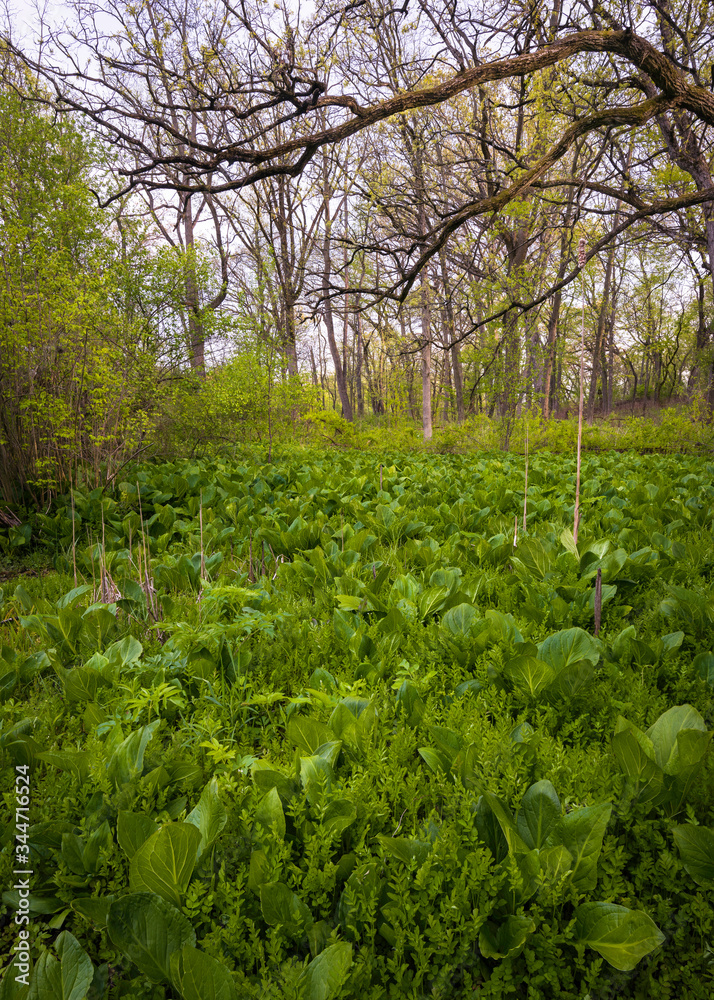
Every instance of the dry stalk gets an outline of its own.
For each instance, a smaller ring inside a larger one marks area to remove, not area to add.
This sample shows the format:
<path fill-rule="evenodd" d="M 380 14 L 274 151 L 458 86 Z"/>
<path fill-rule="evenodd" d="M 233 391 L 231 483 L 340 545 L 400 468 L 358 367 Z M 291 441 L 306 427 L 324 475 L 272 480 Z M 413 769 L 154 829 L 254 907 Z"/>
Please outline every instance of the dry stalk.
<path fill-rule="evenodd" d="M 526 518 L 527 520 L 527 504 L 528 482 L 529 447 L 528 432 L 528 425 L 526 421 L 525 432 L 525 472 L 524 495 L 523 518 L 522 526 L 525 535 L 527 528 Z"/>
<path fill-rule="evenodd" d="M 202 489 L 200 493 L 199 518 L 200 534 L 201 562 L 200 567 L 200 572 L 201 580 L 205 579 L 206 575 L 205 568 L 205 557 L 203 541 L 203 526 L 202 507 L 203 503 L 202 498 Z"/>
<path fill-rule="evenodd" d="M 77 577 L 76 554 L 75 518 L 75 510 L 73 490 L 71 488 L 71 506 L 72 528 L 72 545 L 73 567 L 74 588 L 77 589 Z"/>
<path fill-rule="evenodd" d="M 582 304 L 580 366 L 579 391 L 579 405 L 577 451 L 576 488 L 573 535 L 575 544 L 577 544 L 580 515 L 580 489 L 581 467 L 581 455 L 583 412 L 584 368 L 584 343 L 585 321 L 585 293 L 584 268 L 586 260 L 586 242 L 584 237 L 579 241 L 578 252 L 578 261 L 581 272 L 581 282 Z"/>
<path fill-rule="evenodd" d="M 598 568 L 596 578 L 594 602 L 594 635 L 597 637 L 599 633 L 601 621 L 602 597 L 602 573 L 601 568 Z"/>

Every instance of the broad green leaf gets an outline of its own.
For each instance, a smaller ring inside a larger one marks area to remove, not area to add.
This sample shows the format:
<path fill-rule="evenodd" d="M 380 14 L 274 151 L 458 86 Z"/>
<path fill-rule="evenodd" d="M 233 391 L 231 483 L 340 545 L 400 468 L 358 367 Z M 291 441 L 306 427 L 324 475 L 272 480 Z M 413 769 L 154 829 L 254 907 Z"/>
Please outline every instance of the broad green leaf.
<path fill-rule="evenodd" d="M 436 774 L 442 774 L 449 775 L 451 771 L 451 766 L 453 761 L 453 757 L 443 751 L 435 750 L 432 748 L 425 747 L 418 750 L 419 754 L 430 769 Z"/>
<path fill-rule="evenodd" d="M 202 793 L 198 804 L 188 815 L 185 822 L 193 824 L 197 827 L 201 835 L 198 851 L 198 859 L 212 846 L 227 823 L 227 813 L 220 799 L 217 780 L 214 776 L 205 787 Z"/>
<path fill-rule="evenodd" d="M 109 761 L 107 767 L 109 777 L 119 787 L 132 781 L 141 775 L 143 767 L 144 754 L 149 741 L 160 724 L 161 720 L 157 719 L 151 723 L 133 732 L 118 745 Z"/>
<path fill-rule="evenodd" d="M 654 800 L 661 792 L 663 784 L 663 771 L 656 765 L 654 747 L 651 740 L 636 726 L 619 715 L 612 743 L 613 751 L 625 775 L 635 783 L 640 800 L 645 802 Z"/>
<path fill-rule="evenodd" d="M 481 796 L 485 807 L 489 809 L 495 817 L 508 845 L 509 851 L 513 854 L 528 853 L 530 849 L 518 832 L 517 826 L 509 809 L 498 797 L 488 791 L 484 791 Z"/>
<path fill-rule="evenodd" d="M 366 610 L 369 602 L 367 597 L 361 597 L 343 594 L 334 594 L 339 606 L 339 610 L 344 611 L 353 611 Z"/>
<path fill-rule="evenodd" d="M 537 580 L 543 580 L 547 572 L 551 569 L 552 561 L 539 539 L 527 537 L 519 543 L 517 551 L 519 559 L 527 571 Z"/>
<path fill-rule="evenodd" d="M 663 659 L 667 659 L 674 655 L 681 646 L 684 639 L 684 634 L 681 630 L 676 632 L 668 634 L 662 637 L 659 641 L 661 648 L 661 655 Z"/>
<path fill-rule="evenodd" d="M 65 694 L 69 702 L 92 702 L 96 700 L 96 696 L 99 686 L 106 686 L 107 682 L 97 670 L 87 666 L 82 666 L 66 671 L 63 678 Z"/>
<path fill-rule="evenodd" d="M 573 858 L 569 851 L 562 845 L 559 846 L 542 848 L 539 853 L 540 870 L 543 876 L 548 879 L 554 881 L 562 877 L 568 873 L 572 867 Z"/>
<path fill-rule="evenodd" d="M 300 758 L 300 776 L 302 784 L 309 802 L 313 805 L 317 803 L 324 792 L 329 792 L 332 781 L 332 767 L 327 759 L 321 756 L 315 755 Z"/>
<path fill-rule="evenodd" d="M 449 596 L 449 591 L 448 587 L 440 586 L 438 587 L 429 587 L 424 592 L 419 595 L 417 602 L 419 617 L 423 621 L 431 615 L 436 613 L 443 608 Z"/>
<path fill-rule="evenodd" d="M 106 854 L 111 851 L 113 844 L 113 840 L 109 824 L 106 819 L 98 828 L 91 833 L 84 848 L 82 858 L 84 867 L 87 873 L 95 875 L 98 869 L 100 856 L 103 852 Z"/>
<path fill-rule="evenodd" d="M 86 896 L 82 897 L 76 897 L 71 901 L 70 905 L 73 910 L 91 922 L 99 927 L 105 927 L 107 923 L 109 908 L 114 899 L 114 894 L 107 897 Z"/>
<path fill-rule="evenodd" d="M 669 761 L 676 748 L 677 736 L 682 731 L 690 729 L 706 732 L 706 726 L 702 717 L 692 706 L 686 705 L 676 706 L 663 713 L 650 728 L 646 734 L 653 746 L 655 761 L 662 770 L 666 770 Z"/>
<path fill-rule="evenodd" d="M 16 977 L 23 974 L 20 972 L 14 962 L 7 966 L 0 985 L 0 1000 L 28 1000 L 30 986 L 16 980 Z M 28 973 L 28 984 L 29 982 L 29 971 Z"/>
<path fill-rule="evenodd" d="M 477 615 L 476 608 L 470 604 L 462 603 L 448 610 L 441 619 L 441 627 L 457 639 L 464 639 L 469 636 L 471 627 L 475 622 Z"/>
<path fill-rule="evenodd" d="M 313 959 L 299 977 L 297 981 L 297 987 L 299 1000 L 332 1000 L 338 993 L 346 977 L 352 962 L 352 948 L 350 944 L 343 942 L 338 942 L 329 946 Z"/>
<path fill-rule="evenodd" d="M 350 799 L 344 798 L 330 800 L 322 818 L 322 827 L 326 832 L 340 834 L 356 820 L 357 816 L 357 812 L 354 804 Z"/>
<path fill-rule="evenodd" d="M 594 665 L 590 660 L 584 659 L 568 663 L 557 675 L 548 690 L 548 697 L 573 698 L 582 692 L 592 681 L 595 673 Z"/>
<path fill-rule="evenodd" d="M 255 812 L 255 822 L 259 829 L 270 834 L 276 834 L 281 840 L 285 838 L 286 826 L 285 817 L 277 788 L 272 788 L 261 800 Z"/>
<path fill-rule="evenodd" d="M 705 827 L 688 825 L 681 825 L 674 828 L 673 833 L 675 842 L 681 856 L 684 867 L 697 884 L 709 888 L 714 888 L 714 830 Z"/>
<path fill-rule="evenodd" d="M 576 939 L 592 948 L 602 955 L 610 965 L 621 971 L 631 971 L 644 956 L 652 952 L 664 942 L 665 936 L 646 913 L 615 904 L 600 902 L 590 902 L 579 905 L 575 911 L 575 925 L 574 930 Z"/>
<path fill-rule="evenodd" d="M 80 782 L 87 781 L 92 755 L 87 751 L 61 751 L 55 752 L 47 751 L 37 754 L 38 758 L 55 767 L 68 771 Z"/>
<path fill-rule="evenodd" d="M 94 975 L 94 970 L 91 960 L 74 936 L 65 930 L 58 937 L 55 944 L 59 960 L 48 951 L 44 951 L 33 971 L 29 1000 L 84 1000 Z"/>
<path fill-rule="evenodd" d="M 65 641 L 72 651 L 76 651 L 76 644 L 80 633 L 83 627 L 83 616 L 69 607 L 58 609 L 57 621 L 60 633 Z"/>
<path fill-rule="evenodd" d="M 574 886 L 581 891 L 594 889 L 597 879 L 597 863 L 602 847 L 603 838 L 612 810 L 611 803 L 606 803 L 577 809 L 563 816 L 548 839 L 548 846 L 562 845 L 569 851 L 573 858 L 571 879 Z"/>
<path fill-rule="evenodd" d="M 425 705 L 419 693 L 417 688 L 411 681 L 405 680 L 401 685 L 397 693 L 396 702 L 398 707 L 404 714 L 404 719 L 407 725 L 411 727 L 415 726 L 420 722 L 425 710 Z"/>
<path fill-rule="evenodd" d="M 479 948 L 484 958 L 499 959 L 514 957 L 520 953 L 528 937 L 535 929 L 535 923 L 530 917 L 523 915 L 517 916 L 511 915 L 498 925 L 491 921 L 487 921 L 482 927 L 479 933 Z"/>
<path fill-rule="evenodd" d="M 129 664 L 135 662 L 140 659 L 143 651 L 142 644 L 134 636 L 128 635 L 121 640 L 110 645 L 105 651 L 105 655 L 111 665 L 122 669 Z"/>
<path fill-rule="evenodd" d="M 512 645 L 516 643 L 523 642 L 523 637 L 516 625 L 514 618 L 510 613 L 505 614 L 495 609 L 489 609 L 486 613 L 486 618 L 489 623 L 489 628 L 492 635 L 496 640 L 500 639 L 505 642 Z"/>
<path fill-rule="evenodd" d="M 72 608 L 79 602 L 80 598 L 91 592 L 93 588 L 91 584 L 85 584 L 71 590 L 57 600 L 57 609 Z"/>
<path fill-rule="evenodd" d="M 120 810 L 118 814 L 117 833 L 118 843 L 127 855 L 131 859 L 137 851 L 157 830 L 156 822 L 149 816 L 143 813 L 136 813 L 126 810 Z"/>
<path fill-rule="evenodd" d="M 313 922 L 312 915 L 307 905 L 288 886 L 279 882 L 261 883 L 259 892 L 263 917 L 269 925 L 283 925 L 290 936 L 301 935 Z"/>
<path fill-rule="evenodd" d="M 558 672 L 564 669 L 568 664 L 587 659 L 595 665 L 599 658 L 599 651 L 597 643 L 590 635 L 578 627 L 563 630 L 546 638 L 538 647 L 538 656 Z"/>
<path fill-rule="evenodd" d="M 331 739 L 332 733 L 329 727 L 315 719 L 307 716 L 291 716 L 286 731 L 286 735 L 299 749 L 307 755 L 312 755 L 316 753 L 318 748 Z"/>
<path fill-rule="evenodd" d="M 171 955 L 170 964 L 171 980 L 184 1000 L 236 1000 L 237 994 L 231 974 L 225 966 L 215 959 L 189 944 L 185 944 L 180 950 Z"/>
<path fill-rule="evenodd" d="M 542 780 L 530 786 L 522 798 L 519 812 L 517 818 L 517 829 L 519 834 L 529 848 L 542 848 L 561 815 L 561 805 L 555 789 L 550 781 Z"/>
<path fill-rule="evenodd" d="M 560 538 L 561 546 L 579 562 L 580 558 L 576 543 L 575 544 L 573 533 L 570 528 L 565 528 L 561 533 Z"/>
<path fill-rule="evenodd" d="M 675 776 L 678 780 L 683 780 L 689 777 L 693 769 L 698 770 L 706 753 L 714 733 L 695 729 L 687 729 L 678 732 L 676 742 L 664 768 L 665 774 Z"/>
<path fill-rule="evenodd" d="M 504 674 L 513 684 L 519 690 L 530 697 L 534 697 L 551 683 L 555 677 L 555 672 L 551 666 L 539 659 L 526 655 L 519 655 L 508 661 L 504 669 Z"/>
<path fill-rule="evenodd" d="M 424 864 L 431 850 L 430 842 L 401 837 L 391 837 L 383 835 L 378 835 L 378 839 L 389 855 L 394 858 L 407 864 L 415 863 L 418 868 Z"/>
<path fill-rule="evenodd" d="M 198 847 L 201 842 L 201 834 L 197 827 L 190 823 L 170 823 L 151 836 L 134 854 L 130 863 L 130 885 L 133 893 L 146 891 L 155 893 L 178 907 L 187 888 L 196 863 Z"/>
<path fill-rule="evenodd" d="M 195 933 L 187 918 L 175 907 L 155 893 L 131 893 L 110 904 L 107 929 L 111 942 L 153 982 L 169 981 L 170 977 L 170 957 L 186 944 L 195 946 L 196 940 Z"/>
<path fill-rule="evenodd" d="M 714 653 L 710 652 L 702 652 L 695 656 L 692 663 L 695 672 L 704 679 L 709 686 L 714 687 Z"/>

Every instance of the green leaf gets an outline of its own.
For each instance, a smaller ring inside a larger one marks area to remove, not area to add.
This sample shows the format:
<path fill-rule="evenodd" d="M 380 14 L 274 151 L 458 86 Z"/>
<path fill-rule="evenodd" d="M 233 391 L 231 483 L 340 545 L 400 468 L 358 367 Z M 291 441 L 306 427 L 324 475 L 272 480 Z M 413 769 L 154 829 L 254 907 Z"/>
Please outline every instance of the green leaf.
<path fill-rule="evenodd" d="M 555 789 L 550 781 L 542 780 L 530 786 L 522 798 L 520 810 L 517 817 L 517 829 L 519 834 L 529 848 L 541 848 L 560 818 L 561 814 L 561 805 Z"/>
<path fill-rule="evenodd" d="M 74 668 L 65 672 L 63 677 L 65 694 L 69 702 L 92 702 L 96 700 L 96 696 L 99 686 L 107 686 L 107 682 L 97 670 L 91 667 L 84 666 Z"/>
<path fill-rule="evenodd" d="M 654 748 L 654 758 L 659 767 L 666 771 L 672 757 L 676 752 L 678 734 L 683 731 L 692 729 L 706 732 L 706 725 L 700 713 L 691 706 L 686 704 L 681 706 L 675 706 L 661 715 L 646 733 Z"/>
<path fill-rule="evenodd" d="M 417 688 L 411 681 L 405 680 L 401 685 L 397 693 L 396 700 L 397 708 L 403 712 L 406 724 L 411 727 L 415 727 L 420 722 L 425 710 L 425 704 L 419 693 Z"/>
<path fill-rule="evenodd" d="M 184 1000 L 235 1000 L 237 994 L 231 974 L 227 968 L 214 958 L 197 949 L 189 944 L 185 944 L 180 951 L 171 955 L 170 963 L 171 979 Z"/>
<path fill-rule="evenodd" d="M 122 810 L 118 812 L 117 835 L 118 843 L 127 855 L 131 859 L 139 848 L 157 831 L 157 824 L 149 815 Z"/>
<path fill-rule="evenodd" d="M 431 850 L 431 842 L 401 837 L 391 837 L 378 834 L 377 838 L 390 856 L 406 864 L 416 863 L 417 868 L 424 864 Z"/>
<path fill-rule="evenodd" d="M 577 627 L 563 630 L 546 638 L 538 647 L 538 656 L 558 672 L 564 669 L 568 664 L 583 660 L 588 660 L 595 665 L 599 658 L 599 650 L 595 639 L 583 630 Z"/>
<path fill-rule="evenodd" d="M 308 755 L 316 754 L 318 748 L 331 739 L 332 733 L 329 727 L 315 719 L 305 716 L 291 716 L 286 731 L 287 737 L 303 752 Z"/>
<path fill-rule="evenodd" d="M 555 671 L 546 663 L 532 656 L 524 655 L 519 655 L 508 661 L 504 669 L 504 674 L 513 684 L 519 690 L 533 698 L 552 682 L 555 676 Z"/>
<path fill-rule="evenodd" d="M 464 639 L 469 636 L 471 628 L 475 621 L 477 616 L 476 608 L 470 604 L 462 603 L 448 610 L 443 616 L 441 620 L 441 625 L 443 629 L 447 631 L 454 637 L 458 639 Z"/>
<path fill-rule="evenodd" d="M 261 883 L 260 890 L 261 911 L 266 922 L 270 925 L 283 925 L 290 936 L 301 935 L 313 922 L 312 915 L 307 905 L 287 886 L 279 882 Z"/>
<path fill-rule="evenodd" d="M 569 663 L 558 673 L 548 690 L 548 698 L 558 697 L 571 699 L 579 694 L 587 687 L 594 677 L 595 669 L 593 663 L 589 660 L 585 659 Z"/>
<path fill-rule="evenodd" d="M 92 923 L 99 927 L 105 927 L 107 923 L 109 908 L 114 899 L 113 895 L 106 897 L 97 897 L 93 896 L 75 897 L 70 904 L 71 908 Z"/>
<path fill-rule="evenodd" d="M 58 937 L 55 946 L 60 959 L 55 958 L 49 951 L 44 951 L 33 971 L 29 1000 L 84 1000 L 94 975 L 94 970 L 91 960 L 74 936 L 65 930 Z"/>
<path fill-rule="evenodd" d="M 76 650 L 76 643 L 83 626 L 83 616 L 81 616 L 75 611 L 67 607 L 58 610 L 57 619 L 59 630 L 64 640 L 74 653 Z"/>
<path fill-rule="evenodd" d="M 318 755 L 300 758 L 300 775 L 302 784 L 309 802 L 313 805 L 318 802 L 323 792 L 329 792 L 332 780 L 332 768 L 328 760 Z"/>
<path fill-rule="evenodd" d="M 696 673 L 705 680 L 709 686 L 714 687 L 714 653 L 710 652 L 703 652 L 696 655 L 692 661 L 692 665 Z"/>
<path fill-rule="evenodd" d="M 29 985 L 18 982 L 16 978 L 20 973 L 14 962 L 7 966 L 0 985 L 0 1000 L 27 1000 L 29 993 Z M 29 972 L 28 974 L 28 983 L 29 981 Z"/>
<path fill-rule="evenodd" d="M 187 944 L 194 946 L 196 942 L 195 933 L 187 918 L 175 907 L 154 893 L 132 893 L 110 904 L 107 929 L 111 942 L 153 982 L 159 982 L 170 979 L 170 956 Z"/>
<path fill-rule="evenodd" d="M 198 804 L 188 815 L 185 822 L 195 825 L 200 832 L 201 838 L 198 849 L 198 859 L 212 846 L 227 823 L 227 813 L 220 799 L 217 780 L 215 777 L 205 786 Z"/>
<path fill-rule="evenodd" d="M 510 915 L 499 926 L 488 920 L 482 927 L 479 933 L 479 948 L 483 957 L 494 959 L 513 958 L 521 952 L 527 938 L 535 929 L 535 923 L 530 917 L 523 915 L 518 916 Z"/>
<path fill-rule="evenodd" d="M 602 847 L 603 838 L 612 810 L 611 802 L 575 810 L 563 816 L 547 841 L 549 846 L 563 845 L 573 857 L 571 876 L 573 886 L 582 891 L 594 889 L 597 879 L 597 863 Z"/>
<path fill-rule="evenodd" d="M 196 863 L 198 847 L 201 842 L 201 834 L 197 827 L 190 823 L 169 823 L 145 842 L 134 854 L 130 863 L 130 885 L 133 892 L 149 891 L 159 895 L 169 902 L 179 906 L 187 888 Z"/>
<path fill-rule="evenodd" d="M 513 854 L 528 853 L 530 849 L 520 835 L 510 810 L 495 794 L 483 790 L 479 803 L 482 811 L 482 824 L 485 831 L 489 830 L 489 825 L 484 814 L 486 808 L 493 814 L 507 843 L 509 851 Z M 493 842 L 493 831 L 492 827 L 488 834 Z M 487 845 L 493 851 L 492 844 L 487 840 Z M 478 812 L 477 814 L 477 827 L 478 825 Z"/>
<path fill-rule="evenodd" d="M 652 952 L 664 942 L 665 936 L 645 912 L 633 911 L 623 906 L 601 902 L 590 902 L 579 905 L 574 912 L 575 920 L 574 930 L 576 939 L 592 948 L 602 955 L 610 965 L 621 971 L 631 971 L 644 956 Z"/>
<path fill-rule="evenodd" d="M 705 827 L 689 825 L 680 825 L 673 828 L 674 840 L 682 858 L 682 862 L 686 870 L 697 884 L 709 888 L 714 888 L 714 830 Z"/>
<path fill-rule="evenodd" d="M 625 775 L 643 786 L 651 785 L 653 794 L 648 794 L 645 798 L 649 799 L 659 791 L 662 783 L 662 773 L 655 761 L 655 750 L 651 740 L 637 727 L 619 715 L 612 743 L 613 751 Z"/>
<path fill-rule="evenodd" d="M 297 988 L 299 1000 L 330 1000 L 337 995 L 346 977 L 352 962 L 352 948 L 350 944 L 343 942 L 338 942 L 329 946 L 313 959 L 299 977 L 297 981 Z"/>
<path fill-rule="evenodd" d="M 357 811 L 352 801 L 346 798 L 332 799 L 328 804 L 322 817 L 322 827 L 326 832 L 340 834 L 356 820 L 357 816 Z"/>
<path fill-rule="evenodd" d="M 538 538 L 527 538 L 519 543 L 517 551 L 519 559 L 527 571 L 538 580 L 543 580 L 547 572 L 551 569 L 552 561 L 550 556 L 545 550 L 542 543 Z"/>
<path fill-rule="evenodd" d="M 112 644 L 106 649 L 104 654 L 112 667 L 125 668 L 128 664 L 133 663 L 139 660 L 142 654 L 143 650 L 142 644 L 134 636 L 128 635 L 121 640 Z"/>
<path fill-rule="evenodd" d="M 77 939 L 67 931 L 63 931 L 55 943 L 59 961 L 48 951 L 44 951 L 33 971 L 29 1000 L 84 1000 L 94 975 L 94 969 L 91 960 Z"/>
<path fill-rule="evenodd" d="M 286 829 L 286 821 L 277 788 L 272 788 L 261 800 L 255 812 L 255 822 L 259 832 L 262 830 L 263 838 L 266 832 L 271 835 L 277 835 L 279 839 L 284 840 Z"/>
<path fill-rule="evenodd" d="M 107 766 L 108 775 L 118 788 L 132 781 L 141 775 L 143 767 L 144 754 L 149 741 L 160 724 L 161 720 L 157 719 L 150 724 L 132 732 L 115 750 L 110 759 Z"/>
<path fill-rule="evenodd" d="M 579 564 L 580 558 L 576 543 L 575 544 L 573 533 L 570 528 L 565 528 L 560 535 L 560 541 L 563 548 L 575 558 Z"/>

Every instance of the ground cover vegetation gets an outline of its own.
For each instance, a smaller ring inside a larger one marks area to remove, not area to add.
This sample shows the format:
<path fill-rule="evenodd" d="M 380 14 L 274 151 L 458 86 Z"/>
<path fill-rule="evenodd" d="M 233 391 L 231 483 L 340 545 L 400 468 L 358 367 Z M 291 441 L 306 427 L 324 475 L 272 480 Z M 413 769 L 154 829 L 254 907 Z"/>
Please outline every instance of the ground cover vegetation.
<path fill-rule="evenodd" d="M 35 539 L 55 561 L 52 573 L 8 581 L 3 588 L 0 757 L 4 797 L 13 811 L 16 767 L 31 774 L 31 821 L 17 857 L 31 861 L 32 980 L 28 990 L 6 970 L 1 997 L 301 998 L 406 997 L 709 997 L 713 986 L 714 799 L 709 745 L 714 729 L 714 604 L 712 595 L 714 467 L 707 458 L 608 454 L 583 456 L 577 545 L 573 536 L 576 460 L 546 453 L 516 456 L 395 456 L 302 450 L 275 456 L 137 466 L 109 489 L 76 489 L 35 521 Z M 18 843 L 13 823 L 3 829 L 0 878 L 12 886 Z M 0 934 L 5 956 L 13 946 L 18 893 L 8 888 Z"/>

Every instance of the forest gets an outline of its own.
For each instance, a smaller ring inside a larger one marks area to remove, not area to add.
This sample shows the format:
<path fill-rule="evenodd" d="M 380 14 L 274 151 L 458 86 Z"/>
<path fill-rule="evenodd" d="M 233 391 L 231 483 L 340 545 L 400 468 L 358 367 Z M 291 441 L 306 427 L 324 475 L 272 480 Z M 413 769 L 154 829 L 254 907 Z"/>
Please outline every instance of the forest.
<path fill-rule="evenodd" d="M 48 498 L 74 480 L 77 464 L 109 479 L 126 460 L 234 442 L 237 427 L 255 441 L 327 423 L 334 438 L 351 432 L 342 422 L 399 429 L 422 425 L 413 443 L 451 427 L 446 441 L 479 443 L 468 422 L 488 428 L 497 446 L 509 447 L 516 416 L 571 417 L 578 411 L 581 358 L 585 421 L 660 414 L 671 403 L 689 406 L 688 421 L 708 421 L 712 405 L 712 310 L 714 230 L 709 135 L 713 116 L 711 19 L 706 3 L 564 4 L 318 3 L 309 11 L 257 3 L 69 5 L 66 22 L 8 23 L 2 45 L 2 305 L 0 491 L 7 501 Z"/>
<path fill-rule="evenodd" d="M 0 15 L 0 797 L 0 1000 L 615 1000 L 708 1000 L 714 989 L 714 227 L 714 6 L 703 0 L 120 0 L 68 0 Z"/>

